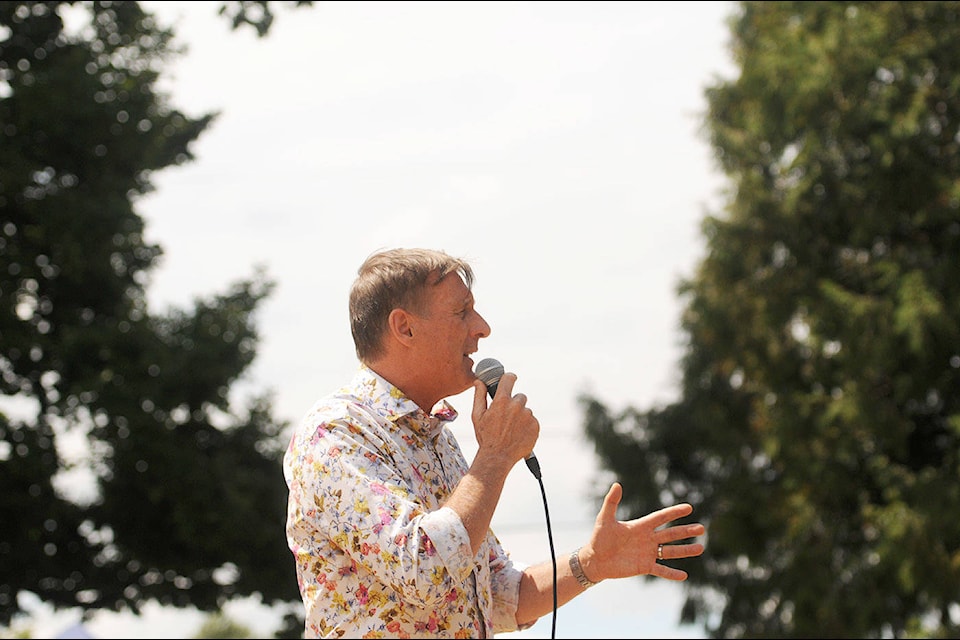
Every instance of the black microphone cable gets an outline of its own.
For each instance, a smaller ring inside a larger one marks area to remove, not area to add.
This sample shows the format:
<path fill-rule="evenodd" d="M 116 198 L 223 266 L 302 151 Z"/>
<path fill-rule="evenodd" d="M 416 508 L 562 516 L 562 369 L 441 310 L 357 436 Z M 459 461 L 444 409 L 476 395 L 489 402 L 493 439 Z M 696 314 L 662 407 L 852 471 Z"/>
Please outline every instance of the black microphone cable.
<path fill-rule="evenodd" d="M 548 503 L 539 463 L 537 458 L 532 451 L 524 460 L 529 470 L 538 482 L 542 497 L 553 569 L 553 613 L 551 633 L 551 638 L 556 638 L 556 624 L 558 605 L 558 596 L 557 583 L 558 577 L 557 562 L 549 513 Z M 486 386 L 491 399 L 494 397 L 499 381 L 505 370 L 503 366 L 497 359 L 487 358 L 476 364 L 475 374 Z"/>
<path fill-rule="evenodd" d="M 543 482 L 540 474 L 539 465 L 535 456 L 526 459 L 527 465 L 533 473 L 539 484 L 541 492 L 544 510 L 551 556 L 553 565 L 553 613 L 551 633 L 551 638 L 556 638 L 556 622 L 558 605 L 557 584 L 557 562 L 549 514 L 548 503 Z"/>

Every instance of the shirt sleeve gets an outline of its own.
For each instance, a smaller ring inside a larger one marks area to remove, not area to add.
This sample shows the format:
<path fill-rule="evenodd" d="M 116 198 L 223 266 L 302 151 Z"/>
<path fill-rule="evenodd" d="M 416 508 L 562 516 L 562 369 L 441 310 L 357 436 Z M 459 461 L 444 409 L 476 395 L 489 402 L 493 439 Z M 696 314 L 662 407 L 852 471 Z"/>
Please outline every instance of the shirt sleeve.
<path fill-rule="evenodd" d="M 519 595 L 520 583 L 523 571 L 529 565 L 513 561 L 502 547 L 499 541 L 490 532 L 489 537 L 493 538 L 490 548 L 490 566 L 492 582 L 493 616 L 494 630 L 498 633 L 503 633 L 526 629 L 534 625 L 535 621 L 522 625 L 518 625 L 516 618 L 519 602 Z"/>
<path fill-rule="evenodd" d="M 466 530 L 456 513 L 446 508 L 430 511 L 394 466 L 406 462 L 395 460 L 370 437 L 369 426 L 339 420 L 317 424 L 309 442 L 300 443 L 300 463 L 291 466 L 298 477 L 293 478 L 303 495 L 313 495 L 315 504 L 300 515 L 311 529 L 323 532 L 356 563 L 373 573 L 383 583 L 402 593 L 405 600 L 423 607 L 436 607 L 466 580 L 475 564 Z M 346 565 L 339 571 L 351 571 Z"/>
<path fill-rule="evenodd" d="M 443 507 L 438 510 L 421 518 L 420 527 L 424 534 L 431 540 L 442 563 L 453 576 L 456 581 L 464 581 L 473 570 L 477 559 L 473 555 L 469 537 L 460 517 L 455 511 L 447 507 Z"/>
<path fill-rule="evenodd" d="M 515 620 L 519 603 L 519 591 L 522 574 L 527 565 L 515 562 L 511 558 L 492 531 L 488 530 L 484 548 L 488 550 L 487 562 L 490 581 L 491 616 L 495 633 L 504 633 L 530 628 L 534 622 L 519 626 Z M 444 431 L 442 438 L 444 445 L 438 449 L 449 454 L 445 463 L 457 467 L 456 473 L 461 477 L 468 471 L 466 461 L 455 438 L 449 431 Z M 465 547 L 462 558 L 466 559 L 470 551 L 469 540 L 466 536 L 466 531 L 458 515 L 453 510 L 448 510 L 459 528 L 463 531 Z"/>

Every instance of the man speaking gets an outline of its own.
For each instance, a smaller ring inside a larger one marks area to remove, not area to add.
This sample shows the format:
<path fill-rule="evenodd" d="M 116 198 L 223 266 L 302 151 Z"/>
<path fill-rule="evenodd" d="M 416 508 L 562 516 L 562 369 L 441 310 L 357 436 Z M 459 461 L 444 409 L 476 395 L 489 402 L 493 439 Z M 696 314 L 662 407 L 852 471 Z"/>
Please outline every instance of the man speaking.
<path fill-rule="evenodd" d="M 473 271 L 467 262 L 434 249 L 392 249 L 372 254 L 360 267 L 349 297 L 349 316 L 359 367 L 349 384 L 318 400 L 298 425 L 282 463 L 289 494 L 286 534 L 294 559 L 306 615 L 305 637 L 492 638 L 495 633 L 522 630 L 600 581 L 648 574 L 682 582 L 688 574 L 663 562 L 703 555 L 703 544 L 682 541 L 705 534 L 703 524 L 669 524 L 693 512 L 690 504 L 673 505 L 628 522 L 615 519 L 623 488 L 614 482 L 604 500 L 591 535 L 580 548 L 532 566 L 513 561 L 489 527 L 508 474 L 520 459 L 531 460 L 540 426 L 523 393 L 514 393 L 516 374 L 495 369 L 494 377 L 479 378 L 471 357 L 491 328 L 475 307 L 472 291 Z M 445 400 L 474 386 L 471 418 L 479 448 L 468 464 L 449 426 L 458 414 Z M 488 403 L 488 385 L 495 391 Z"/>

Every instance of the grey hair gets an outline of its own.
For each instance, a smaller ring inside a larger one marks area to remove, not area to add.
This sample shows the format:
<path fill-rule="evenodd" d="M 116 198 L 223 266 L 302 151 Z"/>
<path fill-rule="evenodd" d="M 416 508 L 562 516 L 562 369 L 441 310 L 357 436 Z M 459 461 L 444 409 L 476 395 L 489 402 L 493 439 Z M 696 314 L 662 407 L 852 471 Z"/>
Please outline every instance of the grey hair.
<path fill-rule="evenodd" d="M 396 248 L 376 252 L 370 255 L 358 269 L 358 275 L 351 287 L 349 301 L 350 326 L 358 358 L 365 363 L 382 355 L 383 337 L 386 331 L 390 313 L 397 308 L 404 308 L 415 312 L 421 310 L 426 287 L 437 283 L 453 271 L 459 274 L 468 288 L 472 288 L 474 276 L 471 266 L 465 259 L 453 257 L 440 250 Z"/>

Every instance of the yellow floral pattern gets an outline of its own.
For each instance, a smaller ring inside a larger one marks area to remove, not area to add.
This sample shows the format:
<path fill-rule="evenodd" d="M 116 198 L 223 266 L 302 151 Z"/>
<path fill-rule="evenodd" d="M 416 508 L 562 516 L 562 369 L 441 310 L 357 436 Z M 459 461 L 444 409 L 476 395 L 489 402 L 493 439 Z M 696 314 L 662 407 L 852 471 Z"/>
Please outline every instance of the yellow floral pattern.
<path fill-rule="evenodd" d="M 352 383 L 313 405 L 294 433 L 282 464 L 289 493 L 286 539 L 293 554 L 306 616 L 305 637 L 368 638 L 492 638 L 495 632 L 517 631 L 515 618 L 522 565 L 513 562 L 490 530 L 478 554 L 472 554 L 467 533 L 456 512 L 442 505 L 469 467 L 448 425 L 458 413 L 444 400 L 428 415 L 392 385 L 362 364 Z"/>

